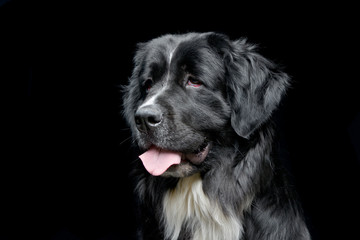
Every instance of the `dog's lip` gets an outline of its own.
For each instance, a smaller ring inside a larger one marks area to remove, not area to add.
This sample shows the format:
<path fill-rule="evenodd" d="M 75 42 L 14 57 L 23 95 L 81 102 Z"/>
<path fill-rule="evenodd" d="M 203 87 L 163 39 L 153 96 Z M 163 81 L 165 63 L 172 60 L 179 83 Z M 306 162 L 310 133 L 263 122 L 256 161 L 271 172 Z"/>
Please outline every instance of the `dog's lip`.
<path fill-rule="evenodd" d="M 170 149 L 166 149 L 161 147 L 154 144 L 151 144 L 150 146 L 146 151 L 152 147 L 153 146 L 155 146 L 157 148 L 175 152 L 177 152 L 181 153 L 181 163 L 179 164 L 186 163 L 191 163 L 195 165 L 199 165 L 200 164 L 204 161 L 208 154 L 210 149 L 210 143 L 206 142 L 205 142 L 199 146 L 198 149 L 192 152 L 184 152 L 176 150 Z"/>
<path fill-rule="evenodd" d="M 208 154 L 209 153 L 210 145 L 209 143 L 205 143 L 201 145 L 200 149 L 192 153 L 183 153 L 182 156 L 182 160 L 188 161 L 196 165 L 198 165 L 204 161 Z"/>

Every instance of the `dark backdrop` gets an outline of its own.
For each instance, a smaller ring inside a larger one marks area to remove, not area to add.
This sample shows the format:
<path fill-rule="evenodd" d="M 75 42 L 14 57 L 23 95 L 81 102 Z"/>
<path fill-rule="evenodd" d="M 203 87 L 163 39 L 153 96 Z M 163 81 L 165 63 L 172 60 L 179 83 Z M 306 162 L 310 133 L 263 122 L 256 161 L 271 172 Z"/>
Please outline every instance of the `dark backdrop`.
<path fill-rule="evenodd" d="M 347 239 L 358 235 L 359 215 L 360 116 L 359 105 L 358 47 L 355 6 L 322 5 L 263 6 L 259 2 L 250 7 L 242 3 L 210 2 L 196 5 L 182 1 L 159 4 L 128 3 L 117 1 L 102 1 L 79 3 L 72 1 L 46 1 L 52 4 L 13 0 L 0 2 L 0 66 L 2 137 L 2 156 L 0 162 L 0 239 L 40 239 L 134 239 L 136 209 L 132 195 L 133 183 L 128 174 L 137 158 L 131 147 L 130 133 L 121 115 L 121 96 L 119 85 L 124 85 L 131 74 L 133 54 L 137 43 L 168 33 L 216 31 L 229 35 L 233 39 L 246 36 L 250 42 L 259 43 L 259 52 L 283 66 L 292 77 L 293 84 L 282 104 L 277 117 L 284 161 L 290 172 L 301 200 L 313 239 Z"/>

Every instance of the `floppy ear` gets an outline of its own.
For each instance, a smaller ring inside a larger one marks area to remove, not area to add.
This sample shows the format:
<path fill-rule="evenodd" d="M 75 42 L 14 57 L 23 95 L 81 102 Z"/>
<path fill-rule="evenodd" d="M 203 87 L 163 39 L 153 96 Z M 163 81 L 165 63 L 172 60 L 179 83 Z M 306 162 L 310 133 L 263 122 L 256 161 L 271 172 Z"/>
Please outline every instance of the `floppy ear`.
<path fill-rule="evenodd" d="M 232 109 L 231 118 L 231 125 L 238 135 L 245 138 L 249 138 L 252 133 L 262 124 L 269 119 L 270 115 L 277 107 L 285 91 L 289 84 L 289 77 L 284 73 L 278 70 L 276 65 L 255 52 L 255 46 L 247 43 L 245 39 L 241 39 L 230 43 L 230 49 L 225 60 L 225 65 L 227 69 L 227 78 L 228 98 Z"/>

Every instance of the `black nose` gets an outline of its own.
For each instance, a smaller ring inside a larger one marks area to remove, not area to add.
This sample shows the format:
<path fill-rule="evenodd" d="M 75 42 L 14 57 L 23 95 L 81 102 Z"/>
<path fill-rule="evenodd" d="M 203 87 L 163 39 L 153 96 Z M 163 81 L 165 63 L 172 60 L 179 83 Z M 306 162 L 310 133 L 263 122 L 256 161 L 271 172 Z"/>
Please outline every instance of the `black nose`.
<path fill-rule="evenodd" d="M 152 130 L 160 125 L 162 121 L 162 113 L 160 109 L 154 105 L 151 105 L 147 106 L 141 107 L 136 111 L 135 115 L 135 119 L 136 125 L 139 131 L 141 131 L 145 132 L 148 130 Z"/>

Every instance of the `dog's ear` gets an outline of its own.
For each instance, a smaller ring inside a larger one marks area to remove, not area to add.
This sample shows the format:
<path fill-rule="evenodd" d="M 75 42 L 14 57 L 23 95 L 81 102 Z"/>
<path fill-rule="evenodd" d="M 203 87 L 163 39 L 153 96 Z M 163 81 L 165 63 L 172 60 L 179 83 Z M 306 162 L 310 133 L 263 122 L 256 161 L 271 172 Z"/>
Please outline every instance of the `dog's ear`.
<path fill-rule="evenodd" d="M 228 75 L 227 83 L 228 89 L 228 95 L 232 109 L 231 124 L 237 134 L 245 138 L 249 138 L 252 133 L 263 123 L 267 120 L 278 105 L 289 84 L 289 77 L 284 73 L 278 70 L 276 65 L 255 52 L 255 46 L 247 43 L 245 39 L 232 42 L 232 49 L 231 58 L 228 58 L 226 64 Z"/>
<path fill-rule="evenodd" d="M 213 34 L 209 36 L 209 43 L 216 47 L 223 58 L 227 74 L 226 79 L 228 98 L 232 110 L 231 119 L 231 125 L 238 135 L 245 138 L 249 138 L 252 133 L 263 123 L 268 120 L 271 114 L 279 103 L 289 84 L 289 77 L 284 73 L 278 70 L 277 66 L 257 53 L 254 45 L 247 43 L 246 39 L 242 39 L 235 41 L 231 41 L 225 36 L 217 34 Z"/>

